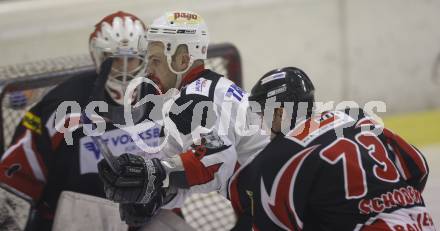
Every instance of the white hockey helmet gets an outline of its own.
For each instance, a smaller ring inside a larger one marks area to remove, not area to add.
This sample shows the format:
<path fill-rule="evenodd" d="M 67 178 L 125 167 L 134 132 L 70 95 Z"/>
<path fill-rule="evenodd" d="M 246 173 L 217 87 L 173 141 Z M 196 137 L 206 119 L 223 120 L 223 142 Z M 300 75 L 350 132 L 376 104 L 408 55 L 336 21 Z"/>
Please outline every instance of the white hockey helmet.
<path fill-rule="evenodd" d="M 153 42 L 158 41 L 163 43 L 165 48 L 164 53 L 166 55 L 169 69 L 176 74 L 181 74 L 187 71 L 195 60 L 205 60 L 207 57 L 207 52 L 209 40 L 208 35 L 208 28 L 203 18 L 199 14 L 188 11 L 173 11 L 166 13 L 152 22 L 147 32 L 147 42 Z M 186 70 L 178 72 L 173 69 L 171 65 L 172 57 L 175 53 L 179 45 L 185 45 L 187 46 L 190 58 L 190 62 Z"/>
<path fill-rule="evenodd" d="M 119 59 L 120 66 L 114 64 L 106 82 L 105 88 L 108 93 L 116 103 L 123 105 L 125 91 L 130 81 L 137 76 L 141 76 L 145 74 L 146 65 L 144 59 L 146 52 L 145 46 L 146 40 L 146 27 L 139 18 L 126 12 L 119 11 L 103 18 L 100 22 L 96 24 L 94 32 L 90 35 L 89 44 L 89 49 L 98 73 L 100 66 L 104 60 L 111 57 Z M 137 89 L 133 94 L 133 98 L 141 96 Z M 138 60 L 134 65 L 131 63 L 134 59 Z"/>

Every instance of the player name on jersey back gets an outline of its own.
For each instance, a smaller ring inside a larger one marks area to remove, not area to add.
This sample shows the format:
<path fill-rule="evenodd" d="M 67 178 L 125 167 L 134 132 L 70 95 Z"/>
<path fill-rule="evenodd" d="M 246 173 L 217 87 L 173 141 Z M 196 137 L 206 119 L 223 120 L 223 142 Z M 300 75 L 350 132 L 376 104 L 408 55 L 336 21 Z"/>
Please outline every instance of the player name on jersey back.
<path fill-rule="evenodd" d="M 339 127 L 346 124 L 351 124 L 355 122 L 353 118 L 343 112 L 339 111 L 330 111 L 322 114 L 314 116 L 311 118 L 303 121 L 287 134 L 285 137 L 303 146 L 307 146 L 309 144 L 315 139 L 321 135 L 329 131 Z"/>

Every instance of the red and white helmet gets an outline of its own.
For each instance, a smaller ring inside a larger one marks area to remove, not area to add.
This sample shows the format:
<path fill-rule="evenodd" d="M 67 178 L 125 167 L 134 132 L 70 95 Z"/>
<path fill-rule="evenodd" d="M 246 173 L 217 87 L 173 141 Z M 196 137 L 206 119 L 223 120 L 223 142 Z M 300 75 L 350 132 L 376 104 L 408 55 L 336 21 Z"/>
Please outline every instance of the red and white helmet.
<path fill-rule="evenodd" d="M 90 35 L 89 44 L 89 49 L 98 73 L 101 65 L 106 58 L 116 58 L 113 62 L 112 69 L 108 77 L 105 88 L 108 93 L 116 103 L 123 105 L 124 94 L 129 83 L 135 77 L 144 75 L 146 66 L 144 57 L 146 52 L 145 46 L 146 36 L 146 27 L 139 18 L 126 12 L 119 11 L 103 18 L 100 22 L 96 24 L 94 32 Z M 139 89 L 133 93 L 133 98 L 139 97 Z M 133 59 L 136 60 L 133 65 Z"/>

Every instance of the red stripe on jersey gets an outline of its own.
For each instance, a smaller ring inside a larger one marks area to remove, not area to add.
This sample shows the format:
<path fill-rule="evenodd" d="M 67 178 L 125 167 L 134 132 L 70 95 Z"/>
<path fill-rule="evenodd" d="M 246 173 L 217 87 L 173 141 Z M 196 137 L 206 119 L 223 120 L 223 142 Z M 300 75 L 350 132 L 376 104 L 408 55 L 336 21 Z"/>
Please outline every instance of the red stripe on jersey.
<path fill-rule="evenodd" d="M 36 142 L 34 136 L 32 139 L 32 143 L 31 147 L 34 152 L 36 156 L 37 162 L 38 160 L 38 165 L 39 165 L 45 178 L 47 179 L 48 173 L 48 171 L 45 164 L 44 163 L 43 158 L 42 160 L 42 155 L 38 152 L 36 147 L 35 144 Z"/>
<path fill-rule="evenodd" d="M 269 196 L 268 194 L 263 180 L 261 177 L 261 201 L 263 208 L 268 216 L 274 223 L 284 229 L 293 230 L 302 230 L 303 224 L 295 208 L 294 202 L 290 199 L 294 194 L 294 187 L 299 170 L 300 170 L 305 159 L 316 149 L 317 145 L 315 145 L 293 155 L 283 166 L 277 174 L 271 188 Z"/>
<path fill-rule="evenodd" d="M 292 137 L 293 137 L 301 141 L 302 141 L 309 136 L 309 135 L 323 127 L 333 122 L 337 119 L 338 119 L 337 115 L 332 115 L 334 116 L 330 117 L 318 122 L 318 121 L 315 120 L 320 118 L 311 118 L 306 121 L 299 126 L 295 128 L 292 132 Z"/>
<path fill-rule="evenodd" d="M 386 222 L 381 219 L 377 219 L 370 225 L 365 226 L 360 230 L 363 231 L 393 231 L 393 229 L 386 224 Z"/>
<path fill-rule="evenodd" d="M 6 158 L 1 162 L 0 167 L 0 182 L 4 183 L 29 196 L 35 200 L 35 201 L 39 199 L 43 190 L 44 183 L 38 180 L 35 175 L 27 159 L 22 145 L 20 145 Z M 13 166 L 17 166 L 16 171 L 11 171 Z"/>
<path fill-rule="evenodd" d="M 219 169 L 223 163 L 220 163 L 209 166 L 206 167 L 195 155 L 191 150 L 188 151 L 180 155 L 183 165 L 185 171 L 185 175 L 189 186 L 199 185 L 207 183 L 214 179 L 214 175 Z"/>
<path fill-rule="evenodd" d="M 181 82 L 179 86 L 179 90 L 180 89 L 185 86 L 189 84 L 199 77 L 201 72 L 202 72 L 206 69 L 205 68 L 203 64 L 195 67 L 188 73 L 183 77 Z"/>
<path fill-rule="evenodd" d="M 394 145 L 393 144 L 393 149 L 395 153 L 395 154 L 399 161 L 403 171 L 405 180 L 407 180 L 411 178 L 411 172 L 410 172 L 402 155 L 399 150 L 399 148 Z"/>
<path fill-rule="evenodd" d="M 423 158 L 418 151 L 405 141 L 399 136 L 397 135 L 395 135 L 395 140 L 398 144 L 403 150 L 406 154 L 408 154 L 415 163 L 419 169 L 422 173 L 422 174 L 424 177 L 427 173 L 428 172 L 426 167 L 425 162 Z"/>
<path fill-rule="evenodd" d="M 52 138 L 51 142 L 52 144 L 52 150 L 56 150 L 58 148 L 64 137 L 64 134 L 62 133 L 56 132 Z"/>
<path fill-rule="evenodd" d="M 375 126 L 380 125 L 380 124 L 371 118 L 363 118 L 357 122 L 355 126 L 355 127 L 359 127 L 363 125 Z"/>
<path fill-rule="evenodd" d="M 64 139 L 64 132 L 71 132 L 70 129 L 72 129 L 80 124 L 80 116 L 74 115 L 70 115 L 65 118 L 65 121 L 63 127 L 59 128 L 56 128 L 57 132 L 51 137 L 52 149 L 52 150 L 56 150 Z"/>
<path fill-rule="evenodd" d="M 419 152 L 413 147 L 401 138 L 401 137 L 387 129 L 384 129 L 384 135 L 388 138 L 396 142 L 397 146 L 398 147 L 393 147 L 393 150 L 394 148 L 402 165 L 402 169 L 403 167 L 406 175 L 408 172 L 407 178 L 410 178 L 411 175 L 405 160 L 404 155 L 410 158 L 415 164 L 421 173 L 422 177 L 420 178 L 422 179 L 427 175 L 428 171 L 423 158 Z"/>
<path fill-rule="evenodd" d="M 234 173 L 239 169 L 241 165 L 240 164 L 237 160 L 235 167 L 234 168 Z"/>
<path fill-rule="evenodd" d="M 239 195 L 238 190 L 238 178 L 241 164 L 237 161 L 235 166 L 234 169 L 234 173 L 232 177 L 231 176 L 231 180 L 229 188 L 229 198 L 230 200 L 235 213 L 236 213 L 237 217 L 238 217 L 244 212 L 243 207 L 241 204 Z"/>
<path fill-rule="evenodd" d="M 27 129 L 25 132 L 24 131 L 20 137 L 13 141 L 13 142 L 1 157 L 0 163 L 10 155 L 12 155 L 17 147 L 22 145 L 22 139 L 24 139 Z"/>
<path fill-rule="evenodd" d="M 240 202 L 240 199 L 238 191 L 238 174 L 236 174 L 234 178 L 233 176 L 232 182 L 230 184 L 229 191 L 229 195 L 232 206 L 238 218 L 244 211 L 243 208 Z"/>

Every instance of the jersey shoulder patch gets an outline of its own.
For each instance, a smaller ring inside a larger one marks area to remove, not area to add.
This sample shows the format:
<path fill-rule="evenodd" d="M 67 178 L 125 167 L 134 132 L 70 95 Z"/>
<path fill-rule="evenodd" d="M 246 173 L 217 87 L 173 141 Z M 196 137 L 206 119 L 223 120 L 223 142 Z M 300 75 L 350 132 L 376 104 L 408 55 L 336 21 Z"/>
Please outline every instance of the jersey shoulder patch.
<path fill-rule="evenodd" d="M 212 80 L 210 80 L 202 77 L 197 79 L 186 87 L 186 94 L 188 95 L 193 94 L 202 95 L 208 97 L 209 97 L 209 94 L 212 83 Z"/>
<path fill-rule="evenodd" d="M 41 117 L 35 114 L 30 111 L 27 111 L 23 117 L 22 121 L 22 125 L 31 131 L 35 132 L 40 135 L 42 134 L 42 122 Z"/>
<path fill-rule="evenodd" d="M 239 102 L 241 102 L 243 97 L 245 93 L 241 88 L 234 83 L 232 83 L 228 88 L 225 94 L 226 99 L 227 98 L 231 98 L 237 100 Z"/>
<path fill-rule="evenodd" d="M 289 139 L 303 146 L 306 146 L 321 135 L 340 126 L 348 123 L 352 124 L 356 121 L 353 118 L 343 112 L 339 111 L 328 111 L 330 112 L 325 112 L 320 115 L 313 116 L 313 117 L 306 120 L 295 126 L 295 128 L 288 133 L 285 138 Z"/>

